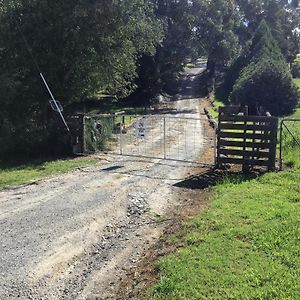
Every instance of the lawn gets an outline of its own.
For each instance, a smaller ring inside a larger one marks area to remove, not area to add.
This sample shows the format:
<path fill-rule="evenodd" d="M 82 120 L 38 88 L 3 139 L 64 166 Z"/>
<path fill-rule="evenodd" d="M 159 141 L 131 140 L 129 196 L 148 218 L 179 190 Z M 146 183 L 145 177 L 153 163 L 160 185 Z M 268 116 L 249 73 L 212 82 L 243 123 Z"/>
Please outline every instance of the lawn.
<path fill-rule="evenodd" d="M 54 175 L 65 173 L 76 169 L 76 168 L 88 166 L 97 163 L 97 160 L 93 159 L 80 159 L 68 158 L 70 159 L 47 161 L 33 161 L 29 163 L 23 164 L 16 166 L 6 163 L 0 163 L 0 190 L 6 187 L 29 183 L 35 180 L 41 179 L 49 176 Z"/>
<path fill-rule="evenodd" d="M 300 170 L 292 170 L 281 173 L 270 173 L 256 179 L 246 180 L 239 178 L 228 179 L 213 189 L 213 196 L 210 207 L 184 226 L 183 231 L 174 238 L 178 250 L 173 254 L 160 260 L 158 264 L 161 279 L 159 283 L 151 289 L 149 298 L 156 299 L 184 299 L 188 300 L 201 299 L 300 299 L 300 217 L 299 213 L 300 205 Z"/>

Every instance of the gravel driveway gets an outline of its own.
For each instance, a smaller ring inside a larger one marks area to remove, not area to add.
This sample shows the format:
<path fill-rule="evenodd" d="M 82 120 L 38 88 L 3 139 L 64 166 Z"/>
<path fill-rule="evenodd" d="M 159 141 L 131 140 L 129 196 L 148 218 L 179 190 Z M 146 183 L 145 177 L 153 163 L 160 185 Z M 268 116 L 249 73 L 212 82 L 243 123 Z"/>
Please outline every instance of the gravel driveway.
<path fill-rule="evenodd" d="M 123 157 L 103 154 L 98 156 L 99 164 L 70 173 L 45 180 L 33 185 L 0 191 L 0 228 L 1 232 L 0 253 L 0 299 L 114 299 L 114 291 L 125 270 L 131 268 L 160 236 L 164 227 L 172 221 L 168 219 L 169 211 L 181 205 L 177 196 L 179 188 L 173 185 L 183 180 L 197 166 L 183 162 Z M 197 99 L 189 99 L 176 103 L 178 109 L 188 106 L 193 108 L 193 117 L 199 116 L 201 101 Z M 203 147 L 190 155 L 199 156 L 206 147 Z"/>

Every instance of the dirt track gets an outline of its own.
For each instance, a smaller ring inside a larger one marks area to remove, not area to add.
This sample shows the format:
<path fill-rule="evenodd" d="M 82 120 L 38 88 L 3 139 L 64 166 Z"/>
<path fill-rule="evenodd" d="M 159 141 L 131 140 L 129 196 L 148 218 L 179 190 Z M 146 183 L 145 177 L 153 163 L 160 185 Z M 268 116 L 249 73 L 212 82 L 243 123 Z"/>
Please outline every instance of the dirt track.
<path fill-rule="evenodd" d="M 201 172 L 199 166 L 182 162 L 132 158 L 107 155 L 99 155 L 100 164 L 40 182 L 34 185 L 0 192 L 0 228 L 2 233 L 0 247 L 0 299 L 116 299 L 116 291 L 120 280 L 158 239 L 166 226 L 172 224 L 173 213 L 191 199 L 178 199 L 182 189 L 179 183 L 184 181 L 191 174 Z M 198 117 L 204 104 L 202 100 L 190 99 L 174 103 L 180 116 L 184 115 L 180 110 L 187 106 L 193 109 L 192 116 Z M 192 155 L 204 155 L 208 163 L 212 162 L 211 150 L 204 146 Z"/>

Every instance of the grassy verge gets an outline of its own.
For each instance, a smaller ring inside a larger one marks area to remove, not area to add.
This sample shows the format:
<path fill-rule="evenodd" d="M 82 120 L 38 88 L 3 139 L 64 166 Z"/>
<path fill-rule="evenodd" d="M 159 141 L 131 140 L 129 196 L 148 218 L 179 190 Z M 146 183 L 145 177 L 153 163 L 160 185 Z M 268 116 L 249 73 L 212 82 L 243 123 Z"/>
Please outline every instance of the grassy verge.
<path fill-rule="evenodd" d="M 215 120 L 219 119 L 218 118 L 219 111 L 219 107 L 223 107 L 225 104 L 222 102 L 216 99 L 214 99 L 213 103 L 211 108 L 208 108 L 209 113 L 212 115 Z"/>
<path fill-rule="evenodd" d="M 9 164 L 5 163 L 0 163 L 0 190 L 6 187 L 29 183 L 32 181 L 44 178 L 53 175 L 65 173 L 74 170 L 79 167 L 83 167 L 94 164 L 98 161 L 94 159 L 73 159 L 69 159 L 49 161 L 35 161 L 17 166 L 13 166 Z"/>
<path fill-rule="evenodd" d="M 247 181 L 237 180 L 228 180 L 214 188 L 214 195 L 210 208 L 196 217 L 185 226 L 182 233 L 175 238 L 175 243 L 179 247 L 177 252 L 161 260 L 158 264 L 161 276 L 160 282 L 151 290 L 149 298 L 156 299 L 184 299 L 188 300 L 197 299 L 300 299 L 300 218 L 299 214 L 300 202 L 300 169 L 286 172 L 267 174 L 257 179 Z"/>

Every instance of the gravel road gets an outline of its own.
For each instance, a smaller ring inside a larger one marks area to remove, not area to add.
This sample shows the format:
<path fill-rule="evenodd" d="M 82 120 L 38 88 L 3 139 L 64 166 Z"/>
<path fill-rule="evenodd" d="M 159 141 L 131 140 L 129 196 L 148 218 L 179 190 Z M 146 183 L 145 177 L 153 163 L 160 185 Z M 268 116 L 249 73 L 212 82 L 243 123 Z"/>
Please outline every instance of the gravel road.
<path fill-rule="evenodd" d="M 160 236 L 165 226 L 172 221 L 167 219 L 171 211 L 180 206 L 180 202 L 177 196 L 179 188 L 174 185 L 183 180 L 196 166 L 185 162 L 135 158 L 101 154 L 97 156 L 99 160 L 99 164 L 45 180 L 32 185 L 0 191 L 0 228 L 1 232 L 0 253 L 0 299 L 114 299 L 114 291 L 120 278 L 142 257 L 145 252 Z M 199 99 L 179 100 L 175 105 L 180 115 L 184 114 L 179 110 L 188 106 L 194 110 L 184 116 L 198 117 L 202 103 Z M 203 147 L 188 155 L 196 157 L 201 155 Z M 190 75 L 196 76 L 197 72 Z"/>

